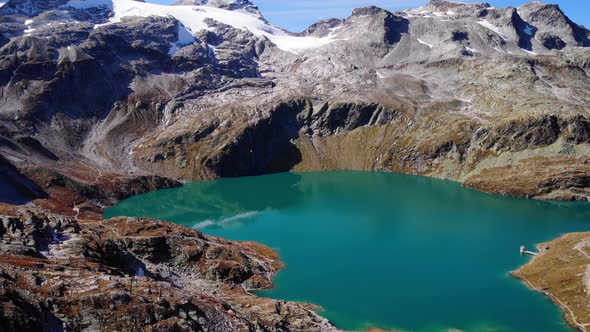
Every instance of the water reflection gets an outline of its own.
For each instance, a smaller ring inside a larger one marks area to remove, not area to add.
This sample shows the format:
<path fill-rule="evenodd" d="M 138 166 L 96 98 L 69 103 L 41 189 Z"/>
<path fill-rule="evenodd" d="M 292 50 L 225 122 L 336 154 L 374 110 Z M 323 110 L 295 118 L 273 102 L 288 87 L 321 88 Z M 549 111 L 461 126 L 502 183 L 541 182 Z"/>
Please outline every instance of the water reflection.
<path fill-rule="evenodd" d="M 542 296 L 528 290 L 519 282 L 507 277 L 509 271 L 526 262 L 517 252 L 520 245 L 530 246 L 567 232 L 589 230 L 590 204 L 545 202 L 489 195 L 464 188 L 453 182 L 388 173 L 331 172 L 325 173 L 280 174 L 250 178 L 226 179 L 214 182 L 189 184 L 181 188 L 152 193 L 132 198 L 107 211 L 106 216 L 122 215 L 160 218 L 200 229 L 207 233 L 232 239 L 259 241 L 277 249 L 288 268 L 276 277 L 277 288 L 262 293 L 276 298 L 314 302 L 326 308 L 325 315 L 343 329 L 360 329 L 370 325 L 417 331 L 439 331 L 454 328 L 471 331 L 493 328 L 503 331 L 571 331 L 564 325 L 558 309 Z M 534 320 L 521 314 L 524 310 L 537 313 Z"/>

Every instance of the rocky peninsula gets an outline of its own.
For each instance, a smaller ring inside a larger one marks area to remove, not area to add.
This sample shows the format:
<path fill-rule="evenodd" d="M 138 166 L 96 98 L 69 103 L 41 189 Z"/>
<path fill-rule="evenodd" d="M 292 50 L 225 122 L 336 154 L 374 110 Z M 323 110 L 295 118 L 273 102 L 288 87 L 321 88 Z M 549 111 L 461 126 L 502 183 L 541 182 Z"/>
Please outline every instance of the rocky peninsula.
<path fill-rule="evenodd" d="M 512 273 L 516 277 L 524 281 L 531 289 L 544 294 L 559 306 L 563 311 L 568 323 L 580 331 L 587 331 L 590 324 L 590 309 L 588 304 L 590 288 L 590 233 L 571 233 L 549 242 L 537 245 L 540 254 L 532 259 L 529 263 Z"/>

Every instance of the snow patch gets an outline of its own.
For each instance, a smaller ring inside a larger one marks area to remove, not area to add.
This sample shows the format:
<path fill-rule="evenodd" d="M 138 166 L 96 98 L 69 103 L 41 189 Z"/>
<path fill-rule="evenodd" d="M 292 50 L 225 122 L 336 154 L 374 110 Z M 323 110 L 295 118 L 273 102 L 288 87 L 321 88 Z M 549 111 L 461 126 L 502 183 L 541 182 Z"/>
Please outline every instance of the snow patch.
<path fill-rule="evenodd" d="M 67 247 L 66 243 L 73 240 L 70 236 L 64 235 L 59 235 L 54 229 L 50 227 L 49 232 L 52 240 L 48 244 L 47 250 L 40 251 L 46 256 L 52 258 L 63 258 L 67 257 Z"/>
<path fill-rule="evenodd" d="M 500 32 L 500 28 L 494 25 L 488 21 L 486 20 L 481 20 L 477 22 L 480 25 L 494 32 L 499 35 L 502 39 L 506 40 L 507 38 Z"/>
<path fill-rule="evenodd" d="M 433 48 L 433 45 L 425 42 L 423 40 L 419 39 L 416 40 L 421 44 L 428 46 L 429 48 Z"/>
<path fill-rule="evenodd" d="M 173 6 L 139 2 L 131 0 L 71 0 L 63 6 L 84 9 L 105 6 L 112 9 L 114 14 L 109 23 L 120 22 L 123 18 L 132 16 L 147 17 L 153 16 L 158 17 L 173 17 L 180 21 L 192 36 L 200 30 L 213 30 L 204 20 L 208 18 L 231 26 L 237 29 L 244 29 L 259 37 L 266 37 L 279 48 L 288 52 L 297 53 L 302 50 L 322 47 L 338 40 L 332 34 L 321 38 L 308 36 L 302 37 L 293 35 L 270 24 L 258 16 L 251 13 L 227 10 L 208 6 L 178 5 Z"/>
<path fill-rule="evenodd" d="M 2 7 L 5 3 L 6 2 L 0 2 L 0 7 Z"/>
<path fill-rule="evenodd" d="M 470 52 L 473 53 L 480 53 L 477 50 L 471 47 L 467 46 L 465 46 L 465 49 Z"/>
<path fill-rule="evenodd" d="M 530 35 L 528 36 L 533 36 L 534 32 L 533 27 L 530 25 L 528 23 L 524 29 L 525 34 Z"/>
<path fill-rule="evenodd" d="M 169 55 L 173 55 L 176 51 L 184 46 L 189 45 L 195 42 L 195 40 L 194 36 L 184 25 L 180 24 L 179 23 L 178 30 L 178 39 L 175 43 L 171 43 L 171 46 L 168 53 Z"/>
<path fill-rule="evenodd" d="M 194 36 L 183 24 L 179 25 L 178 38 L 178 43 L 184 44 L 184 45 L 193 43 L 195 40 Z"/>
<path fill-rule="evenodd" d="M 35 20 L 29 19 L 28 19 L 23 23 L 28 26 L 32 24 L 34 21 Z"/>
<path fill-rule="evenodd" d="M 535 52 L 524 49 L 522 49 L 523 51 L 529 54 L 534 55 L 539 55 Z"/>
<path fill-rule="evenodd" d="M 215 47 L 215 46 L 211 44 L 207 44 L 208 48 L 208 51 L 210 55 L 214 57 L 215 55 L 215 53 L 217 49 L 217 47 Z"/>

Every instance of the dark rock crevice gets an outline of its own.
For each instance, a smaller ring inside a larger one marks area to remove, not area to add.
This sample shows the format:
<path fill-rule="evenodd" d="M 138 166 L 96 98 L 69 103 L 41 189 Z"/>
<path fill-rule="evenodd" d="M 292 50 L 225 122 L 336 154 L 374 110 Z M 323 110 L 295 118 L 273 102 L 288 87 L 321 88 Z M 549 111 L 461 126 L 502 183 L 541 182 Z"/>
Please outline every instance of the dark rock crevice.
<path fill-rule="evenodd" d="M 5 157 L 0 154 L 0 202 L 10 204 L 22 205 L 35 199 L 48 197 L 46 192 L 34 182 L 24 175 L 9 161 Z"/>
<path fill-rule="evenodd" d="M 378 104 L 347 102 L 339 102 L 325 103 L 315 109 L 310 100 L 298 99 L 281 103 L 271 112 L 270 116 L 259 121 L 255 124 L 246 128 L 238 135 L 234 141 L 224 148 L 223 153 L 208 160 L 205 165 L 213 170 L 219 177 L 232 177 L 264 174 L 289 171 L 303 160 L 301 154 L 295 142 L 303 135 L 310 137 L 317 135 L 322 137 L 348 133 L 358 128 L 368 126 L 381 126 L 392 122 L 401 116 L 401 112 Z M 197 132 L 194 136 L 203 137 Z"/>
<path fill-rule="evenodd" d="M 307 101 L 295 101 L 281 104 L 273 111 L 269 117 L 261 120 L 252 126 L 248 127 L 229 145 L 225 148 L 223 154 L 207 161 L 206 166 L 213 170 L 221 177 L 233 177 L 265 174 L 288 171 L 301 161 L 301 156 L 299 151 L 292 141 L 298 139 L 300 126 L 296 116 L 307 107 L 311 107 Z"/>

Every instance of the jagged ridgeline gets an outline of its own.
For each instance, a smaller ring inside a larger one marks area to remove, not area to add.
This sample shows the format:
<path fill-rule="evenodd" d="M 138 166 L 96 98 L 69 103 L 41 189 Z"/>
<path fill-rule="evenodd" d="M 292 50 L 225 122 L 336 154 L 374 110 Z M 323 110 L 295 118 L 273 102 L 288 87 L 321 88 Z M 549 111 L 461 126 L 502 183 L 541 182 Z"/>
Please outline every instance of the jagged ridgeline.
<path fill-rule="evenodd" d="M 423 7 L 396 12 L 374 7 L 355 9 L 349 18 L 320 21 L 299 34 L 286 31 L 266 21 L 256 5 L 246 0 L 186 0 L 167 6 L 129 0 L 10 0 L 0 8 L 0 149 L 6 168 L 20 175 L 11 182 L 11 192 L 25 191 L 22 201 L 62 194 L 63 211 L 70 211 L 72 205 L 86 202 L 88 211 L 100 211 L 101 204 L 142 191 L 176 184 L 161 178 L 191 181 L 293 170 L 359 169 L 403 172 L 451 179 L 484 191 L 545 199 L 587 199 L 590 195 L 590 154 L 589 89 L 590 49 L 589 30 L 571 21 L 558 6 L 533 1 L 516 8 L 497 8 L 485 3 L 431 2 Z"/>

